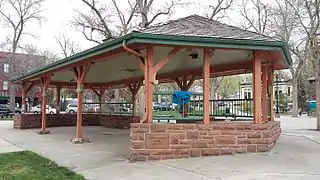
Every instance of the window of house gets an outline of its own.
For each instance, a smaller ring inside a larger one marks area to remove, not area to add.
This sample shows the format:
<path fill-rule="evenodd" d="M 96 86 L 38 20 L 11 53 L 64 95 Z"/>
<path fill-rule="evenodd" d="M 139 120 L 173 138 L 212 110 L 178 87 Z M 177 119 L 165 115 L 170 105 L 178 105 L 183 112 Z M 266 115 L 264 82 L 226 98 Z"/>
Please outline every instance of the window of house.
<path fill-rule="evenodd" d="M 3 88 L 1 89 L 5 90 L 8 90 L 8 81 L 3 81 Z"/>
<path fill-rule="evenodd" d="M 9 65 L 10 64 L 6 63 L 4 65 L 4 71 L 5 73 L 9 73 Z"/>
<path fill-rule="evenodd" d="M 290 96 L 291 96 L 291 88 L 289 86 L 288 88 L 287 91 L 288 89 L 287 95 Z"/>

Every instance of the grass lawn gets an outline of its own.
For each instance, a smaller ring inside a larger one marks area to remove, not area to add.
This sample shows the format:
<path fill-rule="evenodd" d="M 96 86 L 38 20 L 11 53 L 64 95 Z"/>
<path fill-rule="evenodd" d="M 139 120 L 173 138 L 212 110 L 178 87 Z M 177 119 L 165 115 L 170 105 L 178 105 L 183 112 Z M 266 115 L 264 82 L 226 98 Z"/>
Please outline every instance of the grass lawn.
<path fill-rule="evenodd" d="M 28 151 L 19 152 L 7 153 L 0 154 L 0 180 L 85 180 L 84 177 L 73 172 L 64 167 L 59 166 L 55 163 L 32 152 Z"/>
<path fill-rule="evenodd" d="M 12 121 L 14 119 L 11 117 L 0 117 L 0 121 Z"/>

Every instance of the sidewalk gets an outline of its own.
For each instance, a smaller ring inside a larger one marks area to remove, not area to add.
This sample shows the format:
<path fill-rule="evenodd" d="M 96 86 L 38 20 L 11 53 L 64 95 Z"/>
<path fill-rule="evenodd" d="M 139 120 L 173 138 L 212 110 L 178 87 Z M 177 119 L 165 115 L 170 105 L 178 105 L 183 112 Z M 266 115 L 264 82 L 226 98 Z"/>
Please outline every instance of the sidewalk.
<path fill-rule="evenodd" d="M 0 153 L 6 153 L 11 152 L 22 151 L 25 150 L 11 143 L 4 139 L 0 136 Z M 10 124 L 12 122 L 8 121 L 1 121 L 0 123 L 6 124 Z"/>

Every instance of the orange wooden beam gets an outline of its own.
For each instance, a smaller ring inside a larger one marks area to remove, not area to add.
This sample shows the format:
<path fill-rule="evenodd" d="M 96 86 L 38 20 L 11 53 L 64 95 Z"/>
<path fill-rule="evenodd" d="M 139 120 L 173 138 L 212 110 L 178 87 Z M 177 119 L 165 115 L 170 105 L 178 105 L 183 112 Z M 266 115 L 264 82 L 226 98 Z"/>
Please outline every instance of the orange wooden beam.
<path fill-rule="evenodd" d="M 203 123 L 206 124 L 210 124 L 209 107 L 209 103 L 210 85 L 210 65 L 211 53 L 209 48 L 204 48 L 204 52 L 203 67 Z"/>
<path fill-rule="evenodd" d="M 268 87 L 268 96 L 270 100 L 270 110 L 269 108 L 270 114 L 270 121 L 274 121 L 274 116 L 273 103 L 274 105 L 273 101 L 274 99 L 273 90 L 274 92 L 273 87 L 273 73 L 274 75 L 273 65 L 272 65 L 268 67 L 268 83 L 267 81 Z"/>
<path fill-rule="evenodd" d="M 267 80 L 268 76 L 267 75 L 267 66 L 263 67 L 262 68 L 262 74 L 261 78 L 262 82 L 262 100 L 261 98 L 262 106 L 261 104 L 262 110 L 262 120 L 263 122 L 267 122 L 268 120 L 267 114 L 268 116 L 267 107 L 267 87 L 268 89 Z"/>
<path fill-rule="evenodd" d="M 47 130 L 46 131 L 47 124 L 46 107 L 46 91 L 48 88 L 50 83 L 51 77 L 50 75 L 47 75 L 42 77 L 41 76 L 40 81 L 42 86 L 41 90 L 42 96 L 42 102 L 41 111 L 42 115 L 41 130 L 39 133 L 40 134 L 48 134 L 51 132 Z"/>
<path fill-rule="evenodd" d="M 253 84 L 252 82 L 253 88 L 253 94 L 254 100 L 253 98 L 254 106 L 253 113 L 254 119 L 254 123 L 260 123 L 261 121 L 261 62 L 262 58 L 260 52 L 258 51 L 256 51 L 254 56 L 253 63 Z"/>
<path fill-rule="evenodd" d="M 165 58 L 161 59 L 159 63 L 157 63 L 154 67 L 154 73 L 156 73 L 169 61 L 172 57 L 173 56 L 177 54 L 179 50 L 180 52 L 181 48 L 173 48 Z"/>

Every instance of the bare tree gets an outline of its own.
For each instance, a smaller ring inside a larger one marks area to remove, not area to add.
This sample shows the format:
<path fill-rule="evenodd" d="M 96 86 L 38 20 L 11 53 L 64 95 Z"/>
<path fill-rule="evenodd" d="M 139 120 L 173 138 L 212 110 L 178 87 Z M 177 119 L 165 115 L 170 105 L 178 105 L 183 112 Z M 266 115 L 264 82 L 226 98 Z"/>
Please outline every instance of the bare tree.
<path fill-rule="evenodd" d="M 227 17 L 227 10 L 230 10 L 235 1 L 233 0 L 218 0 L 213 4 L 209 5 L 206 12 L 205 13 L 208 18 L 212 20 L 219 20 L 225 17 Z M 220 83 L 223 81 L 224 77 L 219 77 L 221 78 L 215 77 L 213 78 L 211 78 L 211 90 L 210 97 L 211 99 L 215 99 L 217 90 L 220 86 Z M 201 86 L 203 85 L 201 80 L 200 80 L 197 82 L 201 84 Z"/>
<path fill-rule="evenodd" d="M 269 28 L 271 35 L 279 38 L 283 41 L 288 43 L 292 56 L 294 61 L 290 67 L 290 71 L 292 78 L 292 84 L 293 88 L 292 95 L 293 106 L 292 111 L 292 117 L 298 117 L 298 80 L 302 70 L 307 57 L 306 49 L 307 51 L 307 45 L 305 41 L 305 37 L 301 37 L 301 29 L 299 26 L 299 22 L 297 14 L 293 8 L 290 4 L 295 3 L 295 0 L 285 0 L 287 1 L 276 0 L 274 5 L 272 8 L 271 24 L 270 24 Z M 300 9 L 296 10 L 302 13 Z"/>
<path fill-rule="evenodd" d="M 320 39 L 319 41 L 320 35 L 320 0 L 308 0 L 292 1 L 286 0 L 294 10 L 296 14 L 297 18 L 299 22 L 299 26 L 301 29 L 301 36 L 305 37 L 305 55 L 311 62 L 316 82 L 316 92 L 317 108 L 316 112 L 317 122 L 317 130 L 320 130 L 320 49 Z"/>
<path fill-rule="evenodd" d="M 121 7 L 116 3 L 119 1 L 113 0 L 108 1 L 110 2 L 101 3 L 97 0 L 81 0 L 85 5 L 90 8 L 90 13 L 79 12 L 72 23 L 77 29 L 81 31 L 85 38 L 89 41 L 99 44 L 103 43 L 103 41 L 108 41 L 124 35 L 128 33 L 132 30 L 139 27 L 146 28 L 155 23 L 161 17 L 170 15 L 173 11 L 174 7 L 180 4 L 178 0 L 172 0 L 166 1 L 164 5 L 157 8 L 154 0 L 127 0 L 127 7 Z M 139 100 L 143 101 L 144 99 L 142 95 L 144 91 L 142 87 L 139 93 Z M 115 90 L 114 95 L 123 94 L 116 91 Z M 119 97 L 115 97 L 115 101 L 119 99 Z M 140 106 L 140 110 L 145 108 Z M 143 106 L 143 102 L 139 104 Z"/>
<path fill-rule="evenodd" d="M 250 29 L 261 34 L 265 34 L 269 33 L 267 31 L 270 24 L 271 16 L 271 5 L 264 3 L 260 0 L 242 0 L 242 2 L 239 6 L 241 7 L 240 12 L 241 16 L 245 19 L 245 24 L 241 25 L 246 29 Z"/>
<path fill-rule="evenodd" d="M 21 40 L 24 35 L 33 35 L 25 30 L 26 26 L 33 21 L 41 22 L 43 18 L 41 15 L 42 10 L 43 0 L 0 0 L 0 22 L 2 22 L 6 28 L 12 29 L 11 30 L 10 36 L 7 37 L 8 42 L 10 42 L 9 47 L 10 51 L 12 52 L 12 56 L 10 60 L 9 67 L 10 72 L 9 73 L 9 78 L 18 75 L 15 71 L 19 71 L 19 68 L 16 67 L 19 62 L 16 62 L 15 56 L 16 52 L 19 47 Z M 15 90 L 16 88 L 12 85 L 10 85 L 10 101 L 11 109 L 13 112 L 15 105 Z"/>
<path fill-rule="evenodd" d="M 56 40 L 61 50 L 64 57 L 68 57 L 75 54 L 76 53 L 81 51 L 80 45 L 76 43 L 76 42 L 66 36 L 67 35 L 62 34 L 64 35 L 58 34 L 60 35 L 56 36 Z"/>
<path fill-rule="evenodd" d="M 227 16 L 227 10 L 230 10 L 235 1 L 236 0 L 219 0 L 215 1 L 215 4 L 213 4 L 209 5 L 205 13 L 208 18 L 211 19 L 219 20 Z"/>

